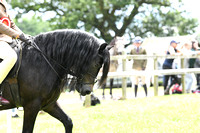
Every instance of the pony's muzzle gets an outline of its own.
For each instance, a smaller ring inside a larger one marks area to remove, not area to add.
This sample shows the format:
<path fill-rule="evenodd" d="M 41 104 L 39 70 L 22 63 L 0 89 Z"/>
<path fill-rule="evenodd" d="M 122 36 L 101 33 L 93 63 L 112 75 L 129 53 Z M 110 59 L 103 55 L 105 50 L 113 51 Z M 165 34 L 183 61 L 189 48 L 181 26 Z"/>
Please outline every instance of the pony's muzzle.
<path fill-rule="evenodd" d="M 82 86 L 81 95 L 83 95 L 84 96 L 90 94 L 92 92 L 93 86 L 94 85 L 84 85 Z"/>
<path fill-rule="evenodd" d="M 77 85 L 77 91 L 83 96 L 87 95 L 91 93 L 93 88 L 93 85 Z"/>

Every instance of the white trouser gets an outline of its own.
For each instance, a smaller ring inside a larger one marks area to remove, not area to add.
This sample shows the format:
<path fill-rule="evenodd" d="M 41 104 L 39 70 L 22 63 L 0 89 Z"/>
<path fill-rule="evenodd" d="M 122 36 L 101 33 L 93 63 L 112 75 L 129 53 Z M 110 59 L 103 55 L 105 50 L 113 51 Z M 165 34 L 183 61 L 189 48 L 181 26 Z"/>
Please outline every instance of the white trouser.
<path fill-rule="evenodd" d="M 185 84 L 186 92 L 189 93 L 192 87 L 193 79 L 192 74 L 190 73 L 186 74 L 185 75 Z"/>
<path fill-rule="evenodd" d="M 7 42 L 1 41 L 0 42 L 0 58 L 4 60 L 0 63 L 0 84 L 1 84 L 8 74 L 12 68 L 15 64 L 17 60 L 17 55 L 16 53 Z"/>

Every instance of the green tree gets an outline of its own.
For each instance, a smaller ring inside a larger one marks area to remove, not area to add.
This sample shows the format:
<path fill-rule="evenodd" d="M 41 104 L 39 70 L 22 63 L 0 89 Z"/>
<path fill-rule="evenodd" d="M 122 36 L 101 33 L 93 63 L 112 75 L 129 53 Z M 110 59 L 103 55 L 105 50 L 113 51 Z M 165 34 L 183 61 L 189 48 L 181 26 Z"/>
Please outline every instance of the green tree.
<path fill-rule="evenodd" d="M 17 21 L 16 19 L 15 21 L 16 25 L 26 34 L 32 35 L 33 36 L 38 34 L 42 32 L 46 32 L 51 30 L 51 29 L 48 22 L 44 22 L 41 18 L 38 18 L 34 16 L 33 17 L 29 19 L 25 18 L 22 18 L 24 19 Z"/>
<path fill-rule="evenodd" d="M 37 13 L 45 13 L 43 14 L 51 13 L 48 20 L 50 22 L 53 29 L 68 28 L 73 28 L 82 29 L 94 33 L 98 37 L 102 38 L 107 42 L 111 40 L 115 36 L 121 36 L 125 34 L 129 34 L 130 38 L 134 34 L 135 36 L 139 35 L 143 37 L 150 36 L 170 36 L 178 34 L 183 35 L 194 33 L 194 29 L 198 26 L 197 20 L 193 18 L 184 18 L 185 12 L 180 10 L 181 0 L 41 0 L 43 1 L 35 0 L 12 0 L 10 2 L 13 8 L 17 11 L 19 16 L 30 11 L 33 11 Z M 173 2 L 178 2 L 177 7 Z"/>

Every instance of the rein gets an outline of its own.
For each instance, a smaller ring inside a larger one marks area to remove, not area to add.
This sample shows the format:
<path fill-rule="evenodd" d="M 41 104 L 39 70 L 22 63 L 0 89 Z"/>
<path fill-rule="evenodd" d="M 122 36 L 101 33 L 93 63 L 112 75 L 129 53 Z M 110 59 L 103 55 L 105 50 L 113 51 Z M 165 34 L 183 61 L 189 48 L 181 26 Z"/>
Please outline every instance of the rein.
<path fill-rule="evenodd" d="M 54 63 L 67 72 L 71 75 L 77 77 L 76 81 L 77 80 L 82 81 L 83 79 L 83 75 L 80 76 L 80 77 L 73 72 L 69 70 L 68 70 L 62 65 L 55 60 L 49 57 L 46 57 L 48 56 L 44 54 L 34 41 L 31 42 L 33 43 L 31 43 L 34 48 L 41 53 L 43 57 L 48 64 L 51 68 L 56 74 L 60 79 L 61 81 L 62 78 L 61 77 L 52 65 L 47 58 L 52 59 L 50 60 L 54 61 Z M 91 73 L 87 72 L 87 74 L 91 75 L 94 79 L 95 77 L 95 81 L 90 83 L 87 83 L 81 82 L 78 84 L 83 84 L 81 85 L 86 84 L 94 84 L 98 81 L 96 77 L 97 76 L 92 75 Z"/>
<path fill-rule="evenodd" d="M 49 65 L 51 68 L 61 80 L 62 78 L 61 77 L 52 65 L 47 58 L 47 57 L 40 49 L 34 41 L 32 39 L 32 43 L 31 43 L 34 48 L 40 52 L 45 60 Z M 57 65 L 58 64 L 61 66 L 62 66 L 62 69 L 63 67 L 65 71 L 66 69 L 60 64 L 55 61 Z M 51 60 L 53 60 L 52 58 Z"/>

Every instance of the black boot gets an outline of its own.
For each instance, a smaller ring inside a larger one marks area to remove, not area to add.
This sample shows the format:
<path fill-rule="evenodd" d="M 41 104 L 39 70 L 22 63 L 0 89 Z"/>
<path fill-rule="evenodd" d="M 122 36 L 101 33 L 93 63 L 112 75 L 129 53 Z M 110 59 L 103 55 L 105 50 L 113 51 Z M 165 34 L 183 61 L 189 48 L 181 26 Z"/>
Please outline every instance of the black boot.
<path fill-rule="evenodd" d="M 147 98 L 147 87 L 145 83 L 143 86 L 146 96 Z"/>
<path fill-rule="evenodd" d="M 135 85 L 135 97 L 137 97 L 137 93 L 138 85 Z"/>

